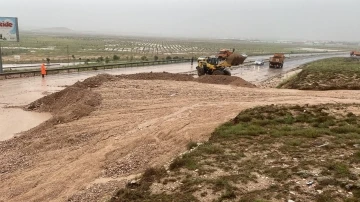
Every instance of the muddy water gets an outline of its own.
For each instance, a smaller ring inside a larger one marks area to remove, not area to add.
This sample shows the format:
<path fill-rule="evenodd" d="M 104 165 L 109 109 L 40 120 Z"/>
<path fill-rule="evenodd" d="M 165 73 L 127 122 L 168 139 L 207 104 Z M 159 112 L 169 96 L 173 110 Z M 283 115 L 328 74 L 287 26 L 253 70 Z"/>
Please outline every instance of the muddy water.
<path fill-rule="evenodd" d="M 154 66 L 142 67 L 125 68 L 109 70 L 104 70 L 67 74 L 49 75 L 45 78 L 37 77 L 22 78 L 5 80 L 0 80 L 0 141 L 11 138 L 17 133 L 28 130 L 50 118 L 50 114 L 41 114 L 33 112 L 27 112 L 14 108 L 5 108 L 8 106 L 20 106 L 28 104 L 48 94 L 59 91 L 67 85 L 71 85 L 78 81 L 81 81 L 87 78 L 102 73 L 115 74 L 131 74 L 143 72 L 160 72 L 181 73 L 195 71 L 196 63 L 192 66 L 188 63 L 184 63 L 182 64 L 175 64 Z M 346 55 L 336 54 L 328 55 L 318 54 L 316 55 L 298 55 L 287 60 L 283 69 L 269 69 L 267 64 L 261 67 L 251 66 L 243 67 L 233 70 L 232 73 L 235 76 L 239 76 L 251 82 L 256 83 L 267 79 L 268 78 L 292 69 L 297 67 L 302 64 L 324 58 L 338 56 L 344 56 Z M 255 57 L 250 57 L 246 60 L 266 59 L 270 56 L 257 56 Z"/>
<path fill-rule="evenodd" d="M 60 90 L 61 88 L 54 86 L 49 86 L 45 80 L 39 79 L 35 80 L 21 79 L 16 79 L 12 80 L 8 80 L 0 81 L 0 141 L 6 140 L 11 138 L 18 133 L 28 130 L 51 118 L 51 115 L 48 113 L 41 113 L 31 112 L 25 111 L 20 108 L 11 108 L 14 106 L 22 106 L 28 104 L 33 101 L 42 97 L 47 94 Z"/>
<path fill-rule="evenodd" d="M 51 115 L 48 113 L 43 113 L 27 112 L 21 109 L 7 108 L 3 108 L 5 107 L 0 105 L 0 141 L 6 140 L 11 138 L 16 134 L 30 129 L 34 127 L 51 118 Z"/>

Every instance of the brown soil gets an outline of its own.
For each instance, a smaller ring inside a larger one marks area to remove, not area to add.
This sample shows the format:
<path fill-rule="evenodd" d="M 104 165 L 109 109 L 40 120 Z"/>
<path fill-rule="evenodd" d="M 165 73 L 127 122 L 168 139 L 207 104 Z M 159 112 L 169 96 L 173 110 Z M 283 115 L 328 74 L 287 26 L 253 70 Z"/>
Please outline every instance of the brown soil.
<path fill-rule="evenodd" d="M 69 122 L 80 118 L 88 115 L 95 110 L 97 106 L 101 104 L 101 95 L 98 93 L 92 91 L 91 88 L 100 86 L 103 82 L 110 81 L 114 81 L 116 78 L 110 75 L 103 74 L 93 77 L 89 78 L 82 82 L 78 82 L 71 86 L 70 86 L 63 90 L 46 96 L 32 103 L 25 107 L 25 110 L 35 110 L 41 112 L 50 112 L 53 114 L 53 118 L 36 128 L 37 130 L 41 130 L 45 127 L 52 125 Z"/>
<path fill-rule="evenodd" d="M 242 87 L 254 87 L 256 86 L 246 81 L 239 77 L 232 76 L 216 75 L 206 75 L 195 79 L 193 76 L 184 74 L 175 74 L 164 72 L 162 73 L 143 73 L 128 75 L 121 75 L 116 77 L 124 79 L 141 80 L 162 80 L 183 81 L 194 81 L 202 83 L 215 84 L 228 85 L 232 85 Z"/>
<path fill-rule="evenodd" d="M 250 83 L 239 77 L 231 76 L 227 76 L 221 75 L 211 76 L 207 75 L 198 78 L 197 81 L 201 83 L 218 84 L 227 85 L 231 85 L 245 87 L 256 87 L 256 86 Z"/>
<path fill-rule="evenodd" d="M 142 73 L 127 75 L 122 75 L 116 76 L 121 79 L 142 80 L 164 80 L 183 81 L 193 81 L 195 80 L 193 76 L 184 74 L 176 74 L 164 72 L 162 73 Z"/>
<path fill-rule="evenodd" d="M 86 88 L 90 87 L 92 88 L 97 87 L 104 83 L 105 82 L 109 81 L 113 81 L 117 78 L 115 76 L 107 74 L 99 74 L 99 75 L 85 79 L 83 82 L 78 82 L 73 85 L 80 88 Z"/>
<path fill-rule="evenodd" d="M 235 88 L 231 86 L 201 84 L 191 81 L 145 80 L 117 79 L 111 76 L 99 76 L 74 85 L 62 91 L 43 98 L 31 104 L 30 109 L 52 112 L 56 116 L 62 116 L 66 118 L 56 124 L 45 124 L 24 133 L 20 136 L 0 143 L 0 178 L 2 186 L 0 188 L 0 201 L 71 201 L 107 201 L 115 189 L 123 186 L 130 176 L 140 173 L 149 167 L 166 164 L 175 156 L 186 150 L 186 146 L 190 141 L 200 142 L 205 141 L 209 138 L 212 131 L 220 124 L 234 117 L 242 110 L 256 106 L 274 103 L 278 104 L 359 103 L 360 95 L 351 91 L 321 92 L 305 92 L 301 91 L 249 88 Z M 94 86 L 99 88 L 88 88 Z"/>

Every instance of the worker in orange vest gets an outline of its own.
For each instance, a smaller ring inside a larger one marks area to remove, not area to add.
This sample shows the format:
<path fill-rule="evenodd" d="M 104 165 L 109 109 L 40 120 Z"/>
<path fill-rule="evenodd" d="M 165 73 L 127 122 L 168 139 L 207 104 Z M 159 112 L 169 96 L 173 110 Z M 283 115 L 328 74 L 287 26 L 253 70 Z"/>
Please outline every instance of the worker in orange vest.
<path fill-rule="evenodd" d="M 46 68 L 45 64 L 42 64 L 41 67 L 41 74 L 43 78 L 44 78 L 44 77 L 46 74 Z"/>

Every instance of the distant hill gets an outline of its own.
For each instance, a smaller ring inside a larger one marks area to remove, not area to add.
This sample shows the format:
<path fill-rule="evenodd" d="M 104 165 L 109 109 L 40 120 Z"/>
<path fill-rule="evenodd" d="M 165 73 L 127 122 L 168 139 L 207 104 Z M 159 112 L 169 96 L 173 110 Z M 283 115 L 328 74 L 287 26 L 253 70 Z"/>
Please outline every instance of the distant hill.
<path fill-rule="evenodd" d="M 40 28 L 32 30 L 29 31 L 34 32 L 40 33 L 38 32 L 45 33 L 75 33 L 75 31 L 71 29 L 64 27 L 53 27 L 51 28 Z"/>

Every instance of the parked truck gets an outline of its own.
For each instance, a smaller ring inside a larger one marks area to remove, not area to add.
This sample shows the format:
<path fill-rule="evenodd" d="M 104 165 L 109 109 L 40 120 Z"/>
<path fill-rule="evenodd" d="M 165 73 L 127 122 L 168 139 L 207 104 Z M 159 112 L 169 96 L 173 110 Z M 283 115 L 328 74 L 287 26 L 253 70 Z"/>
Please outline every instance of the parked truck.
<path fill-rule="evenodd" d="M 272 57 L 270 57 L 269 62 L 269 68 L 282 68 L 285 60 L 285 55 L 281 53 L 277 53 Z"/>
<path fill-rule="evenodd" d="M 350 56 L 360 56 L 360 52 L 355 51 L 351 51 L 350 54 Z"/>

